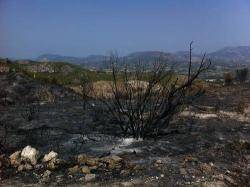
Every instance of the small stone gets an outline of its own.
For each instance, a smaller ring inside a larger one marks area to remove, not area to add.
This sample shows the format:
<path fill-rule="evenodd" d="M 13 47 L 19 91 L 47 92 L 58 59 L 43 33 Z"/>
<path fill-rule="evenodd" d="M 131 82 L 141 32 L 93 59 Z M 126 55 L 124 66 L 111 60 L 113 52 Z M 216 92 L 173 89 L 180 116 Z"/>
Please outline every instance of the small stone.
<path fill-rule="evenodd" d="M 163 178 L 164 176 L 164 174 L 161 174 L 160 177 Z"/>
<path fill-rule="evenodd" d="M 209 165 L 212 167 L 214 167 L 214 163 L 210 162 Z"/>
<path fill-rule="evenodd" d="M 48 162 L 47 167 L 47 168 L 51 170 L 55 170 L 66 164 L 66 161 L 61 159 L 57 159 L 56 158 L 52 159 L 52 160 Z"/>
<path fill-rule="evenodd" d="M 111 156 L 109 156 L 101 158 L 100 161 L 106 164 L 108 168 L 108 169 L 112 170 L 115 169 L 119 169 L 121 168 L 121 164 L 122 158 L 118 157 L 120 156 L 113 155 Z"/>
<path fill-rule="evenodd" d="M 158 160 L 154 163 L 158 164 L 162 164 L 162 160 Z"/>
<path fill-rule="evenodd" d="M 12 166 L 17 167 L 21 164 L 21 151 L 17 151 L 15 152 L 9 156 L 10 162 Z"/>
<path fill-rule="evenodd" d="M 237 184 L 235 180 L 230 177 L 226 175 L 224 175 L 224 179 L 231 184 L 237 186 Z"/>
<path fill-rule="evenodd" d="M 63 182 L 63 177 L 65 176 L 61 175 L 57 175 L 59 176 L 56 176 L 56 182 L 59 183 Z"/>
<path fill-rule="evenodd" d="M 113 155 L 109 158 L 115 161 L 116 162 L 121 162 L 123 159 L 121 157 L 114 155 Z"/>
<path fill-rule="evenodd" d="M 57 164 L 56 166 L 55 162 L 52 161 L 48 163 L 47 166 L 48 169 L 53 170 L 57 169 Z"/>
<path fill-rule="evenodd" d="M 34 148 L 31 147 L 31 146 L 27 146 L 22 150 L 21 155 L 22 159 L 26 161 L 29 161 L 32 165 L 36 165 L 37 163 L 37 162 L 39 151 L 38 151 Z"/>
<path fill-rule="evenodd" d="M 180 168 L 180 174 L 183 175 L 187 175 L 187 173 L 185 169 L 186 168 Z"/>
<path fill-rule="evenodd" d="M 232 172 L 230 170 L 226 170 L 225 174 L 230 174 Z"/>
<path fill-rule="evenodd" d="M 58 153 L 57 153 L 53 151 L 50 152 L 44 156 L 43 161 L 43 162 L 47 162 L 53 160 L 51 159 L 56 159 L 58 157 Z"/>
<path fill-rule="evenodd" d="M 95 180 L 96 176 L 95 174 L 86 174 L 85 177 L 85 181 L 88 182 Z"/>
<path fill-rule="evenodd" d="M 86 162 L 86 165 L 91 166 L 89 167 L 94 166 L 98 166 L 99 162 L 100 161 L 96 158 L 88 158 Z"/>
<path fill-rule="evenodd" d="M 50 178 L 50 177 L 52 173 L 50 170 L 46 170 L 42 175 L 42 177 L 41 182 L 44 183 L 49 182 Z"/>
<path fill-rule="evenodd" d="M 17 170 L 20 172 L 23 171 L 29 171 L 33 169 L 32 165 L 31 165 L 27 163 L 25 164 L 23 164 L 19 165 Z"/>
<path fill-rule="evenodd" d="M 70 174 L 74 174 L 80 171 L 80 169 L 78 165 L 77 165 L 73 167 L 68 169 L 69 173 Z"/>
<path fill-rule="evenodd" d="M 25 168 L 26 167 L 22 164 L 20 165 L 19 165 L 17 169 L 19 173 L 20 172 L 23 171 Z"/>
<path fill-rule="evenodd" d="M 189 155 L 187 156 L 186 156 L 184 160 L 186 161 L 184 162 L 198 162 L 198 159 L 197 158 L 190 155 Z"/>
<path fill-rule="evenodd" d="M 87 161 L 89 157 L 85 154 L 81 154 L 77 156 L 77 160 L 78 164 L 86 164 Z"/>
<path fill-rule="evenodd" d="M 24 169 L 28 171 L 33 169 L 33 166 L 27 163 L 24 165 Z"/>
<path fill-rule="evenodd" d="M 200 165 L 200 168 L 202 172 L 207 173 L 211 173 L 212 172 L 212 168 L 211 165 L 204 163 Z"/>
<path fill-rule="evenodd" d="M 221 174 L 213 176 L 213 178 L 219 180 L 223 181 L 224 179 L 224 178 L 223 174 Z"/>
<path fill-rule="evenodd" d="M 130 173 L 130 171 L 126 170 L 121 170 L 120 174 L 124 176 L 128 176 Z"/>
<path fill-rule="evenodd" d="M 86 174 L 90 174 L 91 172 L 88 166 L 85 166 L 81 168 L 82 173 Z"/>
<path fill-rule="evenodd" d="M 79 181 L 85 181 L 85 177 L 81 177 L 80 179 L 79 177 Z"/>
<path fill-rule="evenodd" d="M 45 177 L 49 177 L 50 176 L 52 172 L 50 170 L 46 170 L 43 174 L 42 176 Z"/>

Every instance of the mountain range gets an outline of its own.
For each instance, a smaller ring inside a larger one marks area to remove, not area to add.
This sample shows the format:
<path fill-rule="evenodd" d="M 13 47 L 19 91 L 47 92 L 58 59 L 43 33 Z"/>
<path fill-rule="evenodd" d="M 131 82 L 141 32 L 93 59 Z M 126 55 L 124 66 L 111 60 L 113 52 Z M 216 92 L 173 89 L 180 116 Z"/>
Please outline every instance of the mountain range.
<path fill-rule="evenodd" d="M 236 47 L 226 47 L 211 53 L 207 53 L 207 57 L 211 59 L 213 63 L 220 65 L 227 65 L 246 64 L 250 65 L 250 46 L 240 46 Z M 135 52 L 125 56 L 119 58 L 125 61 L 130 63 L 138 61 L 138 59 L 145 63 L 150 63 L 154 62 L 157 58 L 161 57 L 162 60 L 170 63 L 177 64 L 182 64 L 188 60 L 189 56 L 189 51 L 180 51 L 173 53 L 158 51 L 142 51 L 140 52 Z M 80 65 L 85 67 L 92 68 L 97 68 L 95 69 L 103 68 L 108 59 L 108 56 L 100 55 L 92 55 L 85 57 L 78 57 L 64 56 L 52 54 L 44 54 L 34 59 L 38 61 L 46 62 L 44 61 L 57 62 L 67 62 Z M 194 62 L 201 61 L 202 55 L 197 54 L 193 53 L 192 58 Z"/>

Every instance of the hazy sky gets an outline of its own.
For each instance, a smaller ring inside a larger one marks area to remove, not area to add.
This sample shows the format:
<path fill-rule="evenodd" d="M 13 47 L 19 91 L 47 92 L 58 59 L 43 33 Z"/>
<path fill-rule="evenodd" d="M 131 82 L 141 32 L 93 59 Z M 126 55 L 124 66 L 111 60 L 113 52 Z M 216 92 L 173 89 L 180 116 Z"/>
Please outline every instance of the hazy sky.
<path fill-rule="evenodd" d="M 25 58 L 31 58 L 46 53 L 51 53 L 74 56 L 85 56 L 91 54 L 106 54 L 114 49 L 121 55 L 136 51 L 149 50 L 175 51 L 187 49 L 189 41 L 195 40 L 195 48 L 197 52 L 208 51 L 213 51 L 225 46 L 250 45 L 250 0 L 0 0 L 0 56 L 4 57 Z"/>

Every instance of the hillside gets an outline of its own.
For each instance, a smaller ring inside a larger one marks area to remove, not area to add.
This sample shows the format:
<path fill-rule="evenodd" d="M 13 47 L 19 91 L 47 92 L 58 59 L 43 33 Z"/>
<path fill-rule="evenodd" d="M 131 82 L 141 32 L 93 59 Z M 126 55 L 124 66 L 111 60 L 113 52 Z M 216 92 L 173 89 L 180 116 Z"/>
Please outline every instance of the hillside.
<path fill-rule="evenodd" d="M 235 62 L 250 63 L 250 46 L 240 46 L 236 47 L 226 47 L 224 48 L 209 54 L 210 57 L 215 59 L 228 61 Z"/>
<path fill-rule="evenodd" d="M 182 65 L 188 60 L 189 56 L 189 51 L 178 51 L 174 53 L 159 51 L 140 51 L 136 52 L 120 57 L 122 62 L 124 60 L 129 63 L 134 63 L 139 59 L 146 63 L 150 63 L 150 64 L 160 57 L 165 62 L 172 64 L 178 65 Z M 250 46 L 241 46 L 237 47 L 226 47 L 206 55 L 213 60 L 213 64 L 217 65 L 221 65 L 228 66 L 226 65 L 245 64 L 250 64 Z M 87 68 L 101 69 L 106 68 L 108 56 L 100 55 L 92 55 L 85 57 L 74 57 L 57 55 L 49 54 L 45 54 L 40 56 L 35 60 L 43 62 L 51 61 L 54 62 L 56 61 L 67 62 L 80 65 Z M 201 60 L 202 56 L 201 54 L 197 54 L 193 53 L 193 61 L 195 62 Z"/>
<path fill-rule="evenodd" d="M 99 69 L 99 66 L 103 66 L 103 64 L 105 61 L 106 60 L 106 56 L 100 55 L 90 55 L 86 57 L 80 57 L 64 56 L 53 54 L 45 54 L 38 56 L 36 59 L 36 61 L 43 62 L 66 62 L 83 66 L 89 68 L 95 68 Z"/>
<path fill-rule="evenodd" d="M 77 85 L 81 84 L 81 82 L 87 78 L 93 80 L 93 81 L 104 80 L 110 80 L 110 74 L 107 73 L 102 71 L 99 72 L 86 69 L 78 65 L 64 62 L 41 62 L 25 60 L 20 60 L 16 61 L 8 61 L 10 62 L 8 66 L 11 72 L 15 72 L 24 74 L 32 79 L 40 81 L 54 84 L 67 85 Z M 0 61 L 1 63 L 1 58 Z"/>

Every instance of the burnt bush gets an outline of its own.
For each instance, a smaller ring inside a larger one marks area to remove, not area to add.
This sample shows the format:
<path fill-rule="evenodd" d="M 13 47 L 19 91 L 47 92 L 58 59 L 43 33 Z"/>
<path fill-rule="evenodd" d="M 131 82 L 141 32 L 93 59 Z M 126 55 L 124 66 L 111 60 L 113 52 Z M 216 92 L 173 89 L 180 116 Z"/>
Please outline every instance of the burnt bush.
<path fill-rule="evenodd" d="M 107 96 L 103 92 L 103 97 L 99 97 L 99 99 L 103 104 L 103 110 L 107 117 L 117 124 L 118 124 L 124 137 L 129 136 L 136 138 L 140 138 L 157 137 L 161 134 L 163 129 L 167 128 L 174 117 L 195 99 L 204 93 L 204 90 L 200 89 L 194 89 L 195 82 L 200 74 L 208 69 L 210 65 L 210 60 L 206 60 L 205 53 L 198 67 L 194 68 L 192 61 L 192 42 L 190 45 L 190 59 L 188 65 L 188 73 L 186 77 L 180 77 L 174 74 L 173 72 L 166 69 L 166 64 L 162 63 L 161 58 L 157 59 L 154 64 L 152 69 L 147 69 L 140 60 L 135 66 L 126 66 L 122 69 L 118 68 L 117 64 L 120 64 L 118 57 L 114 55 L 110 57 L 110 61 L 112 69 L 112 79 L 110 87 L 112 91 L 111 95 Z"/>
<path fill-rule="evenodd" d="M 234 79 L 234 77 L 232 73 L 225 73 L 224 76 L 224 80 L 225 86 L 233 85 L 232 84 Z"/>
<path fill-rule="evenodd" d="M 244 68 L 242 69 L 237 69 L 236 72 L 236 80 L 240 82 L 241 83 L 247 82 L 246 81 L 248 77 L 248 73 L 249 74 L 248 68 Z"/>

